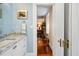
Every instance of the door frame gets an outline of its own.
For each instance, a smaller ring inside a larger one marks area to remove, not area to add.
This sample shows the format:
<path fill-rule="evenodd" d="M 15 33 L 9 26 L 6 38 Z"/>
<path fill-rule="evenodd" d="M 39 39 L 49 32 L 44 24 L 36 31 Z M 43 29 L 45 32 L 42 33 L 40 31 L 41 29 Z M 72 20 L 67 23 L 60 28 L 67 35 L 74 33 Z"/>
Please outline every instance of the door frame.
<path fill-rule="evenodd" d="M 72 33 L 71 38 L 71 55 L 74 56 L 79 56 L 79 52 L 78 49 L 79 49 L 78 45 L 79 39 L 78 41 L 79 35 L 78 37 L 79 31 L 78 33 L 79 27 L 78 26 L 79 22 L 78 24 L 79 20 L 79 6 L 78 8 L 79 4 L 79 3 L 71 3 L 71 35 Z"/>
<path fill-rule="evenodd" d="M 71 48 L 72 40 L 72 4 L 70 3 L 65 3 L 64 6 L 64 40 L 69 40 L 69 48 L 65 48 L 64 46 L 64 56 L 69 56 L 70 55 L 71 57 L 72 53 L 72 46 Z"/>
<path fill-rule="evenodd" d="M 33 3 L 33 27 L 34 25 L 33 30 L 34 28 L 33 32 L 34 36 L 33 35 L 34 46 L 33 51 L 34 49 L 34 53 L 37 57 L 37 5 L 42 5 L 42 2 L 41 4 L 37 3 Z M 49 3 L 51 4 L 47 3 L 45 4 L 48 5 L 52 5 L 53 7 L 54 3 L 53 4 Z M 44 6 L 44 3 L 43 4 Z"/>
<path fill-rule="evenodd" d="M 69 36 L 69 56 L 72 56 L 72 3 L 69 3 L 69 32 L 68 30 Z"/>
<path fill-rule="evenodd" d="M 64 52 L 65 52 L 64 54 L 65 56 L 72 56 L 72 3 L 64 3 L 68 5 L 64 6 L 68 8 L 66 9 L 66 15 L 65 15 L 67 17 L 67 19 L 64 19 L 69 21 L 66 21 L 68 24 L 64 24 L 67 25 L 66 29 L 67 28 L 67 35 L 69 35 L 67 36 L 69 41 L 69 48 L 67 49 L 68 48 L 64 49 Z M 65 54 L 67 52 L 67 54 Z M 64 38 L 65 41 L 65 38 Z M 67 55 L 68 54 L 68 55 Z"/>
<path fill-rule="evenodd" d="M 33 52 L 34 56 L 37 56 L 37 10 L 36 3 L 33 3 Z"/>

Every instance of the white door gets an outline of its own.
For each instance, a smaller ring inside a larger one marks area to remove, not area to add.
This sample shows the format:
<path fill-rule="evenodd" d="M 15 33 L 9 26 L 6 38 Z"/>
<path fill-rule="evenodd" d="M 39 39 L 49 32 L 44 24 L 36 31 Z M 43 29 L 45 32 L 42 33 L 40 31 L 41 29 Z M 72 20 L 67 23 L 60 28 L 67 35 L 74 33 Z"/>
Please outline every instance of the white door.
<path fill-rule="evenodd" d="M 60 41 L 59 43 L 60 39 L 63 40 L 64 40 L 64 3 L 57 3 L 53 5 L 53 10 L 52 8 L 53 14 L 52 12 L 53 17 L 52 15 L 53 23 L 52 21 L 53 25 L 52 23 L 53 26 L 52 27 L 53 31 L 52 29 L 53 33 L 52 31 L 53 35 L 52 33 L 53 39 L 52 38 L 53 42 L 52 40 L 53 43 L 53 48 L 52 49 L 55 56 L 63 56 L 64 54 L 64 48 L 62 47 L 60 47 Z"/>

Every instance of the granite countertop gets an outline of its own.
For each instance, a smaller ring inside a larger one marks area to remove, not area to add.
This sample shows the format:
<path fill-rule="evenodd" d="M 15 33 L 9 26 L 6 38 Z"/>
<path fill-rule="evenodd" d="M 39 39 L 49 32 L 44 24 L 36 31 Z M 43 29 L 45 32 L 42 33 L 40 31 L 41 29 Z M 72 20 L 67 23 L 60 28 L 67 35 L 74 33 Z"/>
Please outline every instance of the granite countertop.
<path fill-rule="evenodd" d="M 22 33 L 12 33 L 10 34 L 3 38 L 2 39 L 1 37 L 2 41 L 0 41 L 0 55 L 1 55 L 9 49 L 15 44 L 19 41 L 22 40 L 20 39 L 26 36 L 26 35 Z"/>

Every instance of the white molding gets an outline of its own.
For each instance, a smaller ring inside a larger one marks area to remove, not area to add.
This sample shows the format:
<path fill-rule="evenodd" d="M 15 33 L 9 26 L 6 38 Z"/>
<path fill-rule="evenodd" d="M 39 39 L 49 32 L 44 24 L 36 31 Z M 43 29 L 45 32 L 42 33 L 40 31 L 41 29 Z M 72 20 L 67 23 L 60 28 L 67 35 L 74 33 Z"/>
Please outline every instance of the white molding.
<path fill-rule="evenodd" d="M 33 49 L 35 57 L 37 54 L 37 4 L 34 3 L 33 6 L 33 45 L 34 43 L 33 47 L 35 47 Z"/>
<path fill-rule="evenodd" d="M 70 45 L 69 50 L 69 55 L 72 56 L 72 45 L 71 47 L 72 43 L 72 4 L 70 2 L 69 7 L 69 42 L 70 40 L 69 44 L 70 42 L 69 47 Z"/>

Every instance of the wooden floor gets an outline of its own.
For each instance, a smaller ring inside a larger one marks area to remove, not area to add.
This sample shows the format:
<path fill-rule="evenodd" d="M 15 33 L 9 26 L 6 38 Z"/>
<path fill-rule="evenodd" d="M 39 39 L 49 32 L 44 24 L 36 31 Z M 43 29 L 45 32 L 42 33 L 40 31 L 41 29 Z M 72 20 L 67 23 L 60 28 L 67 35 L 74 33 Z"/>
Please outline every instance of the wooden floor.
<path fill-rule="evenodd" d="M 49 45 L 49 41 L 45 39 L 41 38 L 38 38 L 37 43 L 37 56 L 53 56 L 53 53 Z"/>
<path fill-rule="evenodd" d="M 46 33 L 45 35 L 43 30 L 38 30 L 37 33 L 37 38 L 38 36 L 37 43 L 37 56 L 52 56 L 53 54 L 53 52 L 50 46 L 49 45 L 49 40 L 46 36 Z"/>

